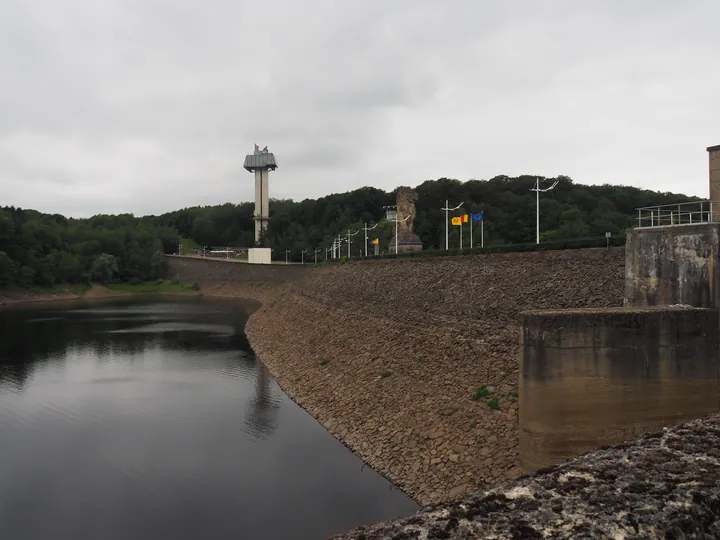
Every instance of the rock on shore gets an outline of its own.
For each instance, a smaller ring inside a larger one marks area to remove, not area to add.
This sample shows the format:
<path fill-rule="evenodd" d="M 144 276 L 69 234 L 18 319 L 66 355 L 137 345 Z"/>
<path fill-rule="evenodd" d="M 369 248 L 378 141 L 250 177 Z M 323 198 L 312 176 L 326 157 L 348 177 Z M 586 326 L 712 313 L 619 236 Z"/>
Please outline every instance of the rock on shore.
<path fill-rule="evenodd" d="M 562 539 L 589 538 L 720 538 L 720 414 L 645 436 L 631 443 L 595 451 L 558 466 L 521 479 L 504 487 L 476 493 L 453 504 L 428 508 L 413 517 L 363 528 L 334 537 L 338 540 L 412 539 L 539 538 L 547 537 Z"/>

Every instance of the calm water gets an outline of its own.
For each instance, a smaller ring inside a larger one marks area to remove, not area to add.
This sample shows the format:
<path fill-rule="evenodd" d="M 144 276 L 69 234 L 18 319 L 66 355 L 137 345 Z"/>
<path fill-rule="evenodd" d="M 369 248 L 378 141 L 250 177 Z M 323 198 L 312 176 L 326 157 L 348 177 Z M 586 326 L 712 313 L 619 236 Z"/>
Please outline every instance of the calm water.
<path fill-rule="evenodd" d="M 412 514 L 418 507 L 328 434 L 316 421 L 286 397 L 264 367 L 255 359 L 243 333 L 247 308 L 240 303 L 212 303 L 195 299 L 147 300 L 0 310 L 0 539 L 207 539 L 318 538 L 362 524 Z"/>

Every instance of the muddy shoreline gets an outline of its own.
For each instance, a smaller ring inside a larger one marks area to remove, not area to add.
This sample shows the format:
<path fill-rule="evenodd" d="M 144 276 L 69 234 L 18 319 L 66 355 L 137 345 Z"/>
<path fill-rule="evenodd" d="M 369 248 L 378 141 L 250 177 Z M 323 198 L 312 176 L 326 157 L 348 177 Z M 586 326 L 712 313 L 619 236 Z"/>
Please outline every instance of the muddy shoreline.
<path fill-rule="evenodd" d="M 93 283 L 91 288 L 83 294 L 78 294 L 69 290 L 63 293 L 39 294 L 21 291 L 10 293 L 0 294 L 0 308 L 4 307 L 30 305 L 49 302 L 81 300 L 93 300 L 106 299 L 120 297 L 154 295 L 195 296 L 201 293 L 189 292 L 180 292 L 138 293 L 112 290 L 99 284 Z"/>

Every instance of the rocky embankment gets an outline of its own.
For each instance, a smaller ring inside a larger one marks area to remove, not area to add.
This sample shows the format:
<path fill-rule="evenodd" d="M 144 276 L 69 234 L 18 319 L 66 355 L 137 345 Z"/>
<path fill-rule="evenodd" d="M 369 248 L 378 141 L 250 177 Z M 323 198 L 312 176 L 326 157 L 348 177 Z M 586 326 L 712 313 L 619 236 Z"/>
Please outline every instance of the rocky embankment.
<path fill-rule="evenodd" d="M 360 528 L 355 531 L 337 536 L 336 540 L 375 540 L 389 538 L 401 539 L 552 538 L 564 539 L 585 538 L 720 538 L 720 416 L 714 416 L 645 436 L 631 443 L 593 452 L 503 487 L 479 492 L 448 506 L 427 508 L 415 516 L 393 522 Z"/>
<path fill-rule="evenodd" d="M 263 301 L 263 307 L 251 317 L 247 332 L 253 347 L 287 393 L 364 460 L 423 505 L 456 499 L 481 488 L 492 487 L 519 476 L 517 431 L 518 339 L 517 313 L 525 309 L 611 306 L 623 303 L 624 250 L 602 249 L 361 263 L 316 268 L 290 284 L 263 286 L 234 283 L 203 283 L 203 293 L 254 297 Z"/>

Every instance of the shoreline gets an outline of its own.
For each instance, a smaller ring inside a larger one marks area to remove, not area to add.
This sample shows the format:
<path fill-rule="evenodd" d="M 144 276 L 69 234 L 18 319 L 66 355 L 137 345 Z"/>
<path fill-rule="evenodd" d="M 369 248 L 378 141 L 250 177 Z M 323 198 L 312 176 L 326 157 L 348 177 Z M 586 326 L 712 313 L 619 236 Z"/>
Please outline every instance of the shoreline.
<path fill-rule="evenodd" d="M 63 301 L 106 299 L 120 297 L 152 295 L 195 296 L 200 296 L 203 292 L 130 292 L 113 290 L 97 283 L 93 283 L 90 289 L 83 294 L 79 294 L 70 291 L 58 293 L 36 293 L 19 291 L 11 296 L 0 293 L 0 309 L 6 307 L 28 305 L 37 303 L 41 303 Z"/>
<path fill-rule="evenodd" d="M 422 506 L 452 501 L 478 490 L 491 488 L 519 477 L 517 430 L 516 370 L 498 368 L 498 354 L 490 351 L 500 346 L 503 363 L 515 363 L 514 345 L 502 342 L 516 337 L 514 331 L 487 344 L 470 336 L 472 329 L 445 326 L 436 320 L 432 329 L 390 320 L 371 314 L 353 313 L 317 303 L 300 295 L 290 287 L 253 287 L 225 284 L 204 288 L 206 296 L 249 298 L 263 303 L 248 319 L 246 335 L 259 360 L 266 366 L 285 394 L 306 411 L 332 435 L 368 465 Z M 454 350 L 484 352 L 490 360 L 478 362 L 477 355 L 469 354 L 443 377 L 438 375 Z M 473 390 L 482 385 L 489 386 L 490 396 L 498 398 L 498 409 L 490 409 L 486 399 L 472 400 Z M 380 340 L 373 347 L 372 336 Z M 474 373 L 478 379 L 470 383 Z"/>

